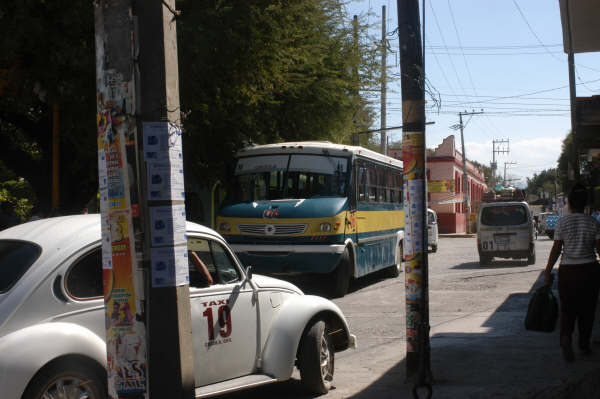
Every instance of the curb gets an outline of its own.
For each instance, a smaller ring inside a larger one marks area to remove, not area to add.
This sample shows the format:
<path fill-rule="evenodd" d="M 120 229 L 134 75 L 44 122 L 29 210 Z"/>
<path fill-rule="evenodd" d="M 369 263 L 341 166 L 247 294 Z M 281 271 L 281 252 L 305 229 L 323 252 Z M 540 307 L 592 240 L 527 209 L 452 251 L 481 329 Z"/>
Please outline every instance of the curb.
<path fill-rule="evenodd" d="M 451 233 L 452 234 L 439 234 L 439 237 L 442 238 L 471 238 L 476 237 L 476 234 L 474 233 L 468 233 L 470 234 L 463 233 L 459 233 L 455 234 Z"/>

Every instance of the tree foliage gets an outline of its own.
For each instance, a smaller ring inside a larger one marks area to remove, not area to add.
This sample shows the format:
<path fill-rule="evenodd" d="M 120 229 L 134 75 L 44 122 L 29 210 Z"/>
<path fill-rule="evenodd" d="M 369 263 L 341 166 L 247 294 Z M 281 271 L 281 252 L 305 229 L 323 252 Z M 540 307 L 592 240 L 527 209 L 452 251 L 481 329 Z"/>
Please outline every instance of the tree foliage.
<path fill-rule="evenodd" d="M 375 47 L 355 39 L 353 26 L 345 15 L 343 4 L 338 0 L 253 0 L 239 1 L 179 0 L 177 4 L 182 13 L 178 26 L 181 79 L 181 100 L 184 117 L 186 161 L 190 161 L 196 179 L 210 179 L 222 177 L 236 150 L 251 143 L 310 140 L 329 140 L 335 142 L 350 142 L 351 133 L 371 124 L 371 114 L 366 102 L 359 94 L 360 90 L 371 87 L 376 81 Z M 358 26 L 358 33 L 366 28 Z"/>
<path fill-rule="evenodd" d="M 367 129 L 372 120 L 372 111 L 362 93 L 377 83 L 378 58 L 376 44 L 366 36 L 366 26 L 359 24 L 355 30 L 345 13 L 343 0 L 177 0 L 176 5 L 181 12 L 177 18 L 180 92 L 185 156 L 186 179 L 206 182 L 223 176 L 236 150 L 248 144 L 300 140 L 330 140 L 336 142 L 349 142 L 352 131 Z M 22 178 L 29 182 L 41 203 L 48 204 L 50 195 L 52 118 L 54 106 L 59 110 L 61 169 L 61 204 L 64 210 L 79 210 L 97 191 L 94 19 L 92 1 L 42 0 L 20 0 L 0 3 L 0 178 L 0 182 Z"/>
<path fill-rule="evenodd" d="M 554 168 L 550 168 L 534 174 L 531 178 L 527 177 L 527 182 L 526 193 L 529 195 L 535 195 L 539 197 L 541 203 L 549 203 L 543 199 L 550 199 L 550 203 L 552 200 L 560 190 L 558 175 L 558 169 Z"/>

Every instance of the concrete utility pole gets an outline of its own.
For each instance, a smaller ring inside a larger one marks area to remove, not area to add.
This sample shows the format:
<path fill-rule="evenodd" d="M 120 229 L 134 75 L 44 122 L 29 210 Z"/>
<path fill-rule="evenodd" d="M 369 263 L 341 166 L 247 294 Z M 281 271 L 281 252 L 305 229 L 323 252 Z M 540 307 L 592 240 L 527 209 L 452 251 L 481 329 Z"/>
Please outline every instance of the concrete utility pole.
<path fill-rule="evenodd" d="M 355 101 L 355 106 L 359 106 L 357 101 L 359 94 L 359 83 L 358 64 L 354 63 L 352 71 L 353 81 L 353 94 Z M 355 57 L 358 55 L 359 49 L 358 20 L 358 16 L 354 14 L 352 23 L 353 27 L 353 42 Z M 352 138 L 352 145 L 356 146 L 360 145 L 359 137 L 357 133 L 353 131 Z M 358 113 L 358 109 L 356 109 L 354 115 L 354 120 L 353 129 L 356 130 L 356 118 Z"/>
<path fill-rule="evenodd" d="M 491 164 L 492 174 L 492 184 L 494 189 L 496 185 L 496 173 L 497 167 L 496 158 L 496 154 L 504 153 L 508 154 L 509 152 L 509 139 L 503 139 L 501 140 L 493 140 L 493 160 Z M 502 145 L 506 144 L 506 148 L 502 147 L 498 149 L 496 149 L 496 144 Z"/>
<path fill-rule="evenodd" d="M 387 155 L 387 145 L 386 124 L 387 108 L 386 110 L 387 94 L 386 80 L 387 62 L 386 15 L 386 8 L 385 4 L 382 8 L 382 32 L 381 43 L 382 49 L 381 72 L 382 75 L 381 90 L 380 125 L 381 131 L 380 139 L 381 139 L 380 147 L 382 155 Z"/>
<path fill-rule="evenodd" d="M 415 383 L 414 389 L 425 386 L 431 394 L 431 383 L 432 379 L 430 365 L 428 276 L 427 235 L 427 214 L 426 210 L 427 192 L 425 177 L 425 163 L 426 155 L 425 136 L 424 81 L 425 81 L 418 0 L 397 0 L 402 103 L 403 133 L 404 189 L 405 228 L 404 247 L 406 294 L 406 378 Z"/>
<path fill-rule="evenodd" d="M 503 186 L 506 186 L 507 179 L 506 177 L 506 173 L 507 165 L 513 165 L 517 163 L 515 162 L 504 162 L 504 169 L 503 182 Z"/>
<path fill-rule="evenodd" d="M 575 70 L 574 57 L 572 41 L 572 29 L 570 15 L 570 1 L 566 0 L 567 31 L 569 48 L 568 57 L 569 84 L 570 94 L 571 115 L 572 145 L 573 148 L 571 156 L 573 157 L 572 168 L 573 166 L 573 173 L 572 180 L 576 181 L 579 180 L 579 159 L 577 129 L 577 108 L 576 93 Z"/>
<path fill-rule="evenodd" d="M 185 220 L 183 173 L 179 104 L 176 31 L 174 18 L 175 0 L 148 0 L 141 2 L 130 0 L 96 0 L 95 6 L 97 89 L 98 151 L 101 207 L 103 268 L 106 316 L 107 369 L 109 398 L 194 398 L 194 370 Z M 154 229 L 158 225 L 165 228 Z"/>
<path fill-rule="evenodd" d="M 470 192 L 468 180 L 467 159 L 465 149 L 464 140 L 464 136 L 463 132 L 464 128 L 462 117 L 464 115 L 472 115 L 483 114 L 483 111 L 475 112 L 459 112 L 459 124 L 461 137 L 461 141 L 463 161 L 463 186 L 465 209 L 465 232 L 468 233 L 470 232 L 469 220 L 470 212 Z"/>

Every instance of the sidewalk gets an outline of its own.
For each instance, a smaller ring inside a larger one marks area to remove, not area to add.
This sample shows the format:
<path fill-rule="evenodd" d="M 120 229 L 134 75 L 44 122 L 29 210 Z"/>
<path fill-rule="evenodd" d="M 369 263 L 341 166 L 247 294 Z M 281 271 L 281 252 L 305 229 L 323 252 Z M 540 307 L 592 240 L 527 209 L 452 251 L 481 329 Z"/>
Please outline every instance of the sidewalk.
<path fill-rule="evenodd" d="M 576 349 L 576 335 L 574 342 L 576 360 L 572 363 L 567 363 L 562 359 L 559 345 L 558 328 L 552 333 L 531 332 L 524 329 L 524 320 L 531 293 L 512 293 L 495 311 L 467 314 L 447 314 L 432 318 L 431 339 L 431 369 L 433 377 L 432 398 L 453 399 L 515 398 L 522 399 L 585 399 L 600 398 L 600 346 L 597 342 L 593 346 L 594 354 L 584 358 Z M 402 360 L 382 373 L 366 387 L 357 392 L 341 392 L 331 397 L 362 399 L 413 398 L 411 384 L 404 383 L 406 369 L 403 344 L 401 349 L 382 346 L 372 357 L 380 360 L 397 356 Z M 367 360 L 363 368 L 375 371 L 378 367 Z M 426 398 L 426 390 L 419 390 L 419 398 Z M 357 371 L 356 379 L 362 378 Z"/>

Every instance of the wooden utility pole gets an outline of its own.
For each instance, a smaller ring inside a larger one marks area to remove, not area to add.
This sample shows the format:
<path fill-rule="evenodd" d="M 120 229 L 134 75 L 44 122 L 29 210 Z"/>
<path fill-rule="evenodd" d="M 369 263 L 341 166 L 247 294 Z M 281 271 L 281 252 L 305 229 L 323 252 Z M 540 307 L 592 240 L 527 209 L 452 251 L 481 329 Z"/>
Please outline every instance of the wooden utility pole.
<path fill-rule="evenodd" d="M 404 249 L 406 290 L 406 345 L 407 349 L 406 364 L 407 380 L 415 381 L 415 387 L 424 386 L 431 390 L 429 330 L 428 266 L 427 247 L 427 214 L 426 210 L 427 188 L 425 181 L 425 130 L 424 85 L 425 80 L 420 27 L 419 6 L 418 0 L 397 0 L 401 80 L 403 131 L 404 196 L 405 224 Z"/>
<path fill-rule="evenodd" d="M 104 288 L 107 325 L 106 329 L 108 386 L 110 398 L 194 398 L 194 370 L 184 205 L 183 173 L 179 102 L 176 33 L 174 16 L 175 0 L 96 0 L 95 5 L 97 72 L 97 95 L 98 149 L 101 209 Z M 164 228 L 154 229 L 157 224 Z"/>
<path fill-rule="evenodd" d="M 381 139 L 380 148 L 382 154 L 387 156 L 387 145 L 386 122 L 387 111 L 386 107 L 387 97 L 386 77 L 387 65 L 387 44 L 386 35 L 387 37 L 386 28 L 386 7 L 385 4 L 382 8 L 382 29 L 381 46 L 382 50 L 381 69 L 381 95 L 380 118 L 380 127 L 381 131 L 380 138 Z"/>

